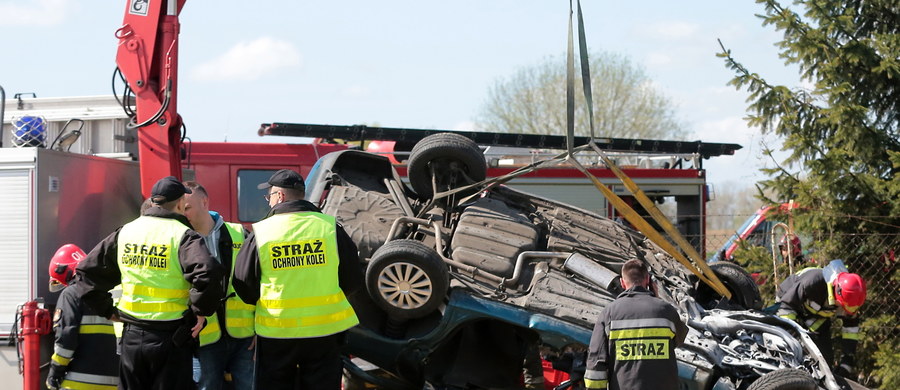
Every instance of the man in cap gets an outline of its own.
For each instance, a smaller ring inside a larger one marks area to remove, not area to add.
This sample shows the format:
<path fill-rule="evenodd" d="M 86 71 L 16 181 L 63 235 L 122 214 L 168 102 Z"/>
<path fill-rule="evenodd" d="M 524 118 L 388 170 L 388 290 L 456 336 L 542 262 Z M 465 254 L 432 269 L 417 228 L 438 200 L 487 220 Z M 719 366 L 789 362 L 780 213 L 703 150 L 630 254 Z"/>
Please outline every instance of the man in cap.
<path fill-rule="evenodd" d="M 358 319 L 344 292 L 351 295 L 363 285 L 356 245 L 333 217 L 322 213 L 316 206 L 305 200 L 305 187 L 302 176 L 294 170 L 282 169 L 273 174 L 267 182 L 260 184 L 259 188 L 268 190 L 266 198 L 272 208 L 265 219 L 253 225 L 253 233 L 248 236 L 236 261 L 233 283 L 235 292 L 246 304 L 256 304 L 255 324 L 257 336 L 257 389 L 292 389 L 297 382 L 304 389 L 340 389 L 342 370 L 339 348 L 346 330 L 358 324 Z"/>
<path fill-rule="evenodd" d="M 125 323 L 121 342 L 120 389 L 193 389 L 191 357 L 203 322 L 197 318 L 213 314 L 224 296 L 222 284 L 225 270 L 210 254 L 202 237 L 192 229 L 184 214 L 184 195 L 192 192 L 173 176 L 158 181 L 152 188 L 151 205 L 140 217 L 118 229 L 97 245 L 77 267 L 79 282 L 75 286 L 78 296 L 103 317 L 121 321 Z M 109 290 L 118 284 L 122 284 L 122 296 L 115 306 Z"/>

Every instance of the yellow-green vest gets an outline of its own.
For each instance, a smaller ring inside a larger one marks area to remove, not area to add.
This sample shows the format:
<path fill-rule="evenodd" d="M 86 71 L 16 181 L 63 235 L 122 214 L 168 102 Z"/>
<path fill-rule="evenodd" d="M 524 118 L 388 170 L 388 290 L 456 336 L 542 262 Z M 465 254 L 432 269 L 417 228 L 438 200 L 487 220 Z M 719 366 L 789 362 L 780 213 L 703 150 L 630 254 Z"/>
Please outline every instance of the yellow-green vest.
<path fill-rule="evenodd" d="M 189 308 L 189 294 L 190 284 L 185 280 L 178 256 L 180 242 L 188 227 L 175 219 L 142 216 L 134 221 L 123 226 L 118 235 L 117 248 L 117 259 L 121 276 L 122 296 L 117 305 L 119 310 L 137 319 L 152 321 L 168 321 L 181 319 Z"/>
<path fill-rule="evenodd" d="M 255 305 L 246 304 L 234 294 L 233 284 L 229 282 L 227 290 L 226 311 L 225 315 L 226 329 L 229 335 L 235 338 L 246 338 L 254 335 L 254 319 Z M 218 341 L 221 337 L 221 329 L 217 314 L 207 317 L 207 324 L 199 334 L 200 346 L 204 346 Z M 238 253 L 243 243 L 243 226 L 236 223 L 224 223 L 232 242 L 231 271 L 231 280 L 233 280 L 234 267 Z"/>
<path fill-rule="evenodd" d="M 358 324 L 357 316 L 339 286 L 338 279 L 339 260 L 336 236 L 336 225 L 334 217 L 315 212 L 298 212 L 274 215 L 253 225 L 260 262 L 261 277 L 260 298 L 257 304 L 255 322 L 257 335 L 270 338 L 308 338 L 325 336 L 341 332 Z"/>

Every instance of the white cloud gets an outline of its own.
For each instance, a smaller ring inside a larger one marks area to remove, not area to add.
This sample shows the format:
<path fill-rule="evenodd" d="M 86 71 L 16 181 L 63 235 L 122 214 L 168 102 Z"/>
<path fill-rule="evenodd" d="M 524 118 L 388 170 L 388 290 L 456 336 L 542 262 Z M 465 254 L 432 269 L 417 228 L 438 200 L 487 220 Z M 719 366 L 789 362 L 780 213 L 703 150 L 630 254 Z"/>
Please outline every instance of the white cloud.
<path fill-rule="evenodd" d="M 12 1 L 0 2 L 0 23 L 9 26 L 47 26 L 61 23 L 64 19 L 70 4 L 70 0 L 34 0 L 30 1 Z"/>
<path fill-rule="evenodd" d="M 192 71 L 193 78 L 203 81 L 253 81 L 283 68 L 297 67 L 301 65 L 301 56 L 299 52 L 290 42 L 277 40 L 270 37 L 262 37 L 255 40 L 239 42 L 223 54 L 207 62 L 195 66 Z"/>
<path fill-rule="evenodd" d="M 697 24 L 675 21 L 670 21 L 668 22 L 663 22 L 655 23 L 645 27 L 644 28 L 645 33 L 655 38 L 667 40 L 678 40 L 693 37 L 700 28 Z"/>

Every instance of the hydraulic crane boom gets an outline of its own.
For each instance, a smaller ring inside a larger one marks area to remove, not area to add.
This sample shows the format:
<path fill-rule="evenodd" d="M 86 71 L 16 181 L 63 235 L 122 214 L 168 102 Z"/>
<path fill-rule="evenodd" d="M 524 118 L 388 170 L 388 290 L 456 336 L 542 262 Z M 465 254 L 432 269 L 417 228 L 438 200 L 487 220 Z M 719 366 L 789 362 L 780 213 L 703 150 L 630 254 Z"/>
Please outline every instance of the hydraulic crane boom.
<path fill-rule="evenodd" d="M 134 91 L 136 112 L 128 127 L 138 128 L 139 152 L 142 196 L 148 198 L 153 184 L 160 178 L 171 175 L 181 179 L 181 138 L 182 120 L 177 111 L 178 51 L 178 38 L 180 27 L 178 16 L 186 0 L 127 0 L 123 26 L 116 31 L 116 36 L 119 40 L 116 62 L 129 87 Z"/>

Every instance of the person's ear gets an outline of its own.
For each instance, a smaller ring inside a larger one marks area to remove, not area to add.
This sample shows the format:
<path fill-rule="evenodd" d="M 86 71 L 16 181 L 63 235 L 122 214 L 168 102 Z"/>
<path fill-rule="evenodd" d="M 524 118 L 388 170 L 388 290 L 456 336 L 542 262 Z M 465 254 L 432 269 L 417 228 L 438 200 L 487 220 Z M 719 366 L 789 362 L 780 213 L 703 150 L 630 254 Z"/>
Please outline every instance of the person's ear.
<path fill-rule="evenodd" d="M 627 290 L 627 287 L 624 278 L 620 278 L 619 280 L 622 288 Z"/>

